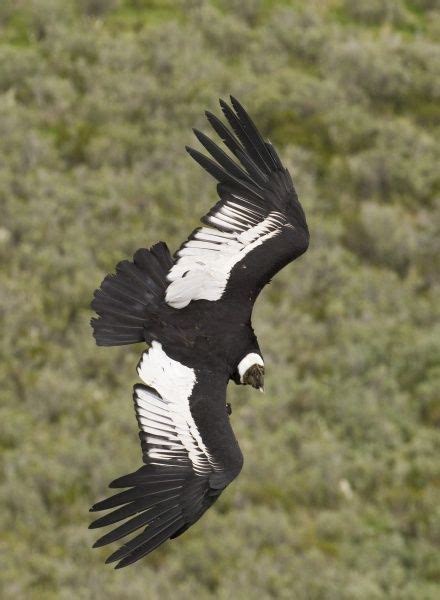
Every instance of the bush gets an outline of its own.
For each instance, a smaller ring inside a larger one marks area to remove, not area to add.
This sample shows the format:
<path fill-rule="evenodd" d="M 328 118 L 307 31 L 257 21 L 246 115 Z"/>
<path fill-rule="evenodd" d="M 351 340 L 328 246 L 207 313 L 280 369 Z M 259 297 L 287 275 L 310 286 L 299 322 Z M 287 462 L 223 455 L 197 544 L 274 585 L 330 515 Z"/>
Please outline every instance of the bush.
<path fill-rule="evenodd" d="M 0 551 L 5 557 L 0 575 L 2 596 L 31 599 L 145 598 L 187 598 L 402 599 L 437 598 L 438 426 L 439 302 L 438 51 L 433 38 L 439 14 L 433 1 L 339 2 L 158 2 L 147 0 L 69 1 L 0 2 L 0 280 L 0 406 L 1 430 Z M 89 305 L 94 289 L 118 261 L 163 238 L 174 251 L 216 200 L 215 185 L 186 155 L 183 145 L 194 142 L 190 127 L 207 128 L 203 110 L 220 113 L 216 98 L 232 92 L 245 103 L 292 173 L 308 217 L 312 243 L 307 254 L 277 275 L 258 300 L 253 321 L 267 363 L 266 394 L 257 398 L 251 390 L 230 386 L 227 399 L 233 404 L 232 422 L 246 459 L 242 475 L 195 527 L 130 569 L 114 573 L 102 564 L 107 551 L 91 551 L 88 506 L 106 494 L 109 481 L 140 466 L 140 452 L 130 396 L 141 346 L 97 350 L 91 335 Z"/>

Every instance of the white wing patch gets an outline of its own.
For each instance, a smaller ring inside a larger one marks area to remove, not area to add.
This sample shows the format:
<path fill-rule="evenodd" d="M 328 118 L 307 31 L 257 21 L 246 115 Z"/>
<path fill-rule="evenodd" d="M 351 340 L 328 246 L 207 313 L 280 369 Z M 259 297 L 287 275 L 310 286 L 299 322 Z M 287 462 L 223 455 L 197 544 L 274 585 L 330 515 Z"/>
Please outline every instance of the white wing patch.
<path fill-rule="evenodd" d="M 143 354 L 137 369 L 140 377 L 147 385 L 158 391 L 158 395 L 139 386 L 135 388 L 135 403 L 139 424 L 146 437 L 148 456 L 153 464 L 166 464 L 167 460 L 191 461 L 194 471 L 200 475 L 205 475 L 220 466 L 213 460 L 204 444 L 190 410 L 189 400 L 196 381 L 196 376 L 194 370 L 170 358 L 165 352 L 159 342 L 153 341 L 150 349 Z"/>
<path fill-rule="evenodd" d="M 229 200 L 214 214 L 207 218 L 209 223 L 223 230 L 203 227 L 195 233 L 194 237 L 185 244 L 178 253 L 178 260 L 166 277 L 171 282 L 166 291 L 166 302 L 171 306 L 178 309 L 184 308 L 193 300 L 203 299 L 213 301 L 220 299 L 226 287 L 233 267 L 255 248 L 280 232 L 287 221 L 282 213 L 273 210 L 261 221 L 261 210 L 246 199 L 236 196 L 237 201 L 245 202 L 245 206 Z"/>

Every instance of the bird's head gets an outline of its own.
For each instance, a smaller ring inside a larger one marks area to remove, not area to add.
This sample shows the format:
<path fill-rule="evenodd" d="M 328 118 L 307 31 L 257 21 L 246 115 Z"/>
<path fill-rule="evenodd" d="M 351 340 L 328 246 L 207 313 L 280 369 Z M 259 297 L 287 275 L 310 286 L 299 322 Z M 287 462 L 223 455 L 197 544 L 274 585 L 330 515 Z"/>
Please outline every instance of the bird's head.
<path fill-rule="evenodd" d="M 264 393 L 264 363 L 262 358 L 259 354 L 253 353 L 249 353 L 238 363 L 237 370 L 239 383 L 246 385 L 250 385 Z"/>

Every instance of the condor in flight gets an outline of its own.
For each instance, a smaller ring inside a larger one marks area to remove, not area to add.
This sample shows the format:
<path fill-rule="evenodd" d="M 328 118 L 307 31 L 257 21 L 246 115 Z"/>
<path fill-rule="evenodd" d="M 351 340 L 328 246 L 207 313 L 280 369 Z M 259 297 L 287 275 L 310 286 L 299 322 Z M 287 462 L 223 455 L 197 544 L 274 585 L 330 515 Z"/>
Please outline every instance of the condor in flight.
<path fill-rule="evenodd" d="M 116 268 L 116 274 L 107 276 L 95 294 L 92 307 L 98 315 L 92 322 L 96 343 L 102 347 L 144 342 L 148 345 L 136 369 L 142 382 L 134 386 L 133 398 L 139 428 L 144 466 L 112 482 L 110 488 L 128 488 L 94 505 L 92 511 L 113 510 L 90 524 L 92 529 L 125 521 L 97 540 L 95 548 L 135 534 L 108 558 L 107 562 L 118 561 L 116 568 L 124 567 L 143 557 L 167 540 L 177 537 L 197 521 L 241 470 L 243 458 L 230 424 L 226 393 L 229 380 L 263 390 L 264 362 L 251 322 L 253 304 L 262 289 L 279 270 L 305 252 L 310 242 L 306 219 L 289 174 L 271 144 L 264 140 L 251 119 L 238 101 L 231 96 L 232 108 L 220 100 L 221 109 L 231 129 L 210 112 L 206 113 L 208 121 L 229 152 L 225 152 L 202 132 L 195 130 L 195 134 L 212 159 L 189 147 L 188 152 L 217 182 L 219 201 L 202 219 L 203 227 L 196 229 L 172 257 L 164 242 L 136 251 L 132 261 L 121 261 Z"/>

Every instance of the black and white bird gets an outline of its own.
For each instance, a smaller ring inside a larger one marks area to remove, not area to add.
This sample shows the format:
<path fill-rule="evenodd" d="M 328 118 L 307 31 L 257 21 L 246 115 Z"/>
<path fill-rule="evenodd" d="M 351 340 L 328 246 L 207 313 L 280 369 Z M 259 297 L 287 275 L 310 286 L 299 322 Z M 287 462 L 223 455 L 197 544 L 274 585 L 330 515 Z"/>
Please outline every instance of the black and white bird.
<path fill-rule="evenodd" d="M 201 131 L 193 131 L 212 159 L 188 146 L 187 151 L 217 182 L 218 202 L 202 219 L 203 226 L 195 230 L 172 257 L 164 242 L 136 251 L 132 261 L 124 260 L 117 265 L 116 274 L 105 277 L 91 304 L 98 316 L 91 321 L 98 346 L 112 346 L 143 342 L 148 344 L 136 369 L 142 382 L 134 386 L 133 398 L 139 428 L 144 466 L 112 482 L 110 488 L 128 488 L 94 505 L 90 511 L 112 510 L 91 524 L 91 529 L 123 522 L 96 542 L 95 548 L 136 533 L 109 557 L 106 562 L 118 561 L 116 568 L 124 567 L 143 557 L 167 540 L 177 537 L 197 521 L 242 469 L 243 457 L 231 427 L 226 392 L 229 380 L 263 390 L 264 362 L 251 322 L 252 307 L 261 290 L 279 270 L 305 252 L 309 242 L 308 226 L 290 176 L 271 144 L 264 140 L 251 119 L 238 101 L 231 96 L 231 106 L 220 100 L 221 109 L 231 129 L 210 112 L 206 113 L 208 121 L 230 152 L 225 152 Z"/>

